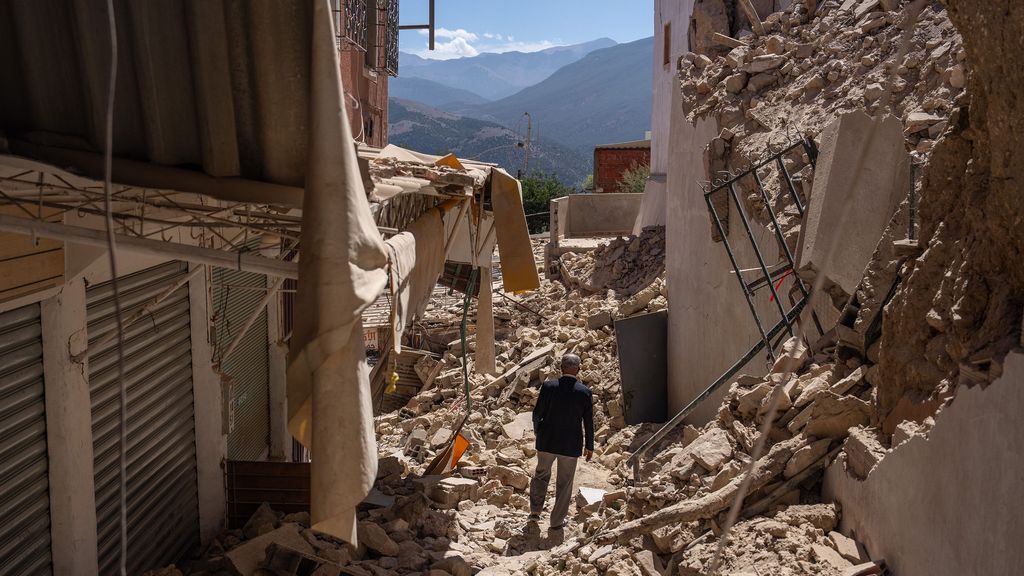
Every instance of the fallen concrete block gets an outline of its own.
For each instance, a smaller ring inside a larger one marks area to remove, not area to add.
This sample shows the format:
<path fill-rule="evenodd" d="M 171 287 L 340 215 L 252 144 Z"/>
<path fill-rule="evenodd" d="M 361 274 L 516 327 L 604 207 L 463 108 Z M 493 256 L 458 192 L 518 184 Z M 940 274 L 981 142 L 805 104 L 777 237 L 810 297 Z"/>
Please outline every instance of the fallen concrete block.
<path fill-rule="evenodd" d="M 456 508 L 461 501 L 474 501 L 478 499 L 479 482 L 474 479 L 449 477 L 451 478 L 444 478 L 434 485 L 430 495 L 432 500 L 442 508 Z"/>
<path fill-rule="evenodd" d="M 519 490 L 526 490 L 530 482 L 530 476 L 520 468 L 504 466 L 495 466 L 488 471 L 488 478 L 497 480 L 503 485 Z"/>
<path fill-rule="evenodd" d="M 397 556 L 399 553 L 399 545 L 391 539 L 383 528 L 372 522 L 365 521 L 357 523 L 357 536 L 359 544 L 363 545 L 372 550 L 384 556 Z"/>
<path fill-rule="evenodd" d="M 861 553 L 861 548 L 855 540 L 835 531 L 831 531 L 828 535 L 838 553 L 844 558 L 855 564 L 859 564 L 869 560 Z"/>
<path fill-rule="evenodd" d="M 507 437 L 513 440 L 519 440 L 523 438 L 530 432 L 532 432 L 533 427 L 532 412 L 524 412 L 518 414 L 512 422 L 502 425 L 502 430 Z"/>
<path fill-rule="evenodd" d="M 268 546 L 275 544 L 306 554 L 313 555 L 314 551 L 312 547 L 301 534 L 301 527 L 297 524 L 286 524 L 277 529 L 254 538 L 227 552 L 224 556 L 226 561 L 233 571 L 240 576 L 248 576 L 254 573 L 262 564 L 265 560 Z"/>
<path fill-rule="evenodd" d="M 847 396 L 843 397 L 827 392 L 820 396 L 810 405 L 811 413 L 805 428 L 806 435 L 822 438 L 826 437 L 839 438 L 846 436 L 848 429 L 868 424 L 872 411 L 870 406 L 859 398 Z"/>
<path fill-rule="evenodd" d="M 852 566 L 851 562 L 844 558 L 834 549 L 824 544 L 812 544 L 811 549 L 813 554 L 819 562 L 822 562 L 831 566 L 838 571 L 842 571 Z"/>
<path fill-rule="evenodd" d="M 873 469 L 885 456 L 888 450 L 883 446 L 879 431 L 863 428 L 856 428 L 851 430 L 843 449 L 847 456 L 847 470 L 858 479 L 865 479 Z"/>
<path fill-rule="evenodd" d="M 906 197 L 910 165 L 901 122 L 893 116 L 874 119 L 859 111 L 845 114 L 822 130 L 811 195 L 802 226 L 802 232 L 797 250 L 799 275 L 806 281 L 813 281 L 821 270 L 826 273 L 826 291 L 833 284 L 849 295 L 854 293 L 882 235 L 899 203 Z"/>
<path fill-rule="evenodd" d="M 642 576 L 664 576 L 665 570 L 661 559 L 649 550 L 643 550 L 634 554 L 633 559 L 640 569 Z"/>
<path fill-rule="evenodd" d="M 823 457 L 828 451 L 831 440 L 828 438 L 816 441 L 796 451 L 788 463 L 784 471 L 784 477 L 787 479 L 792 478 Z"/>
<path fill-rule="evenodd" d="M 614 319 L 612 312 L 609 310 L 602 310 L 590 315 L 587 319 L 587 324 L 590 329 L 595 330 L 611 324 Z"/>
<path fill-rule="evenodd" d="M 694 460 L 703 467 L 712 472 L 716 472 L 731 458 L 733 453 L 732 440 L 727 432 L 719 428 L 711 428 L 695 440 L 687 449 L 691 453 Z"/>
<path fill-rule="evenodd" d="M 842 573 L 843 576 L 868 576 L 877 575 L 882 573 L 882 562 L 878 561 L 879 562 L 868 562 L 846 568 Z"/>

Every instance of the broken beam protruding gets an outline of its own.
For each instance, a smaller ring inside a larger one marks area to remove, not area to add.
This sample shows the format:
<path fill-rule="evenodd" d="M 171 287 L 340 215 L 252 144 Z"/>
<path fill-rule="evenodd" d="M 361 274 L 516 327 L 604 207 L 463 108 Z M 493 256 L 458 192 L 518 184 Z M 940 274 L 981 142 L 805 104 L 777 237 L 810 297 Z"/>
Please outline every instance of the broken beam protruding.
<path fill-rule="evenodd" d="M 738 3 L 750 22 L 752 30 L 754 33 L 760 36 L 765 36 L 766 32 L 759 16 L 756 10 L 750 0 L 738 0 Z"/>
<path fill-rule="evenodd" d="M 727 509 L 736 497 L 746 474 L 741 474 L 725 486 L 703 497 L 684 501 L 629 522 L 623 523 L 614 529 L 596 536 L 595 540 L 602 543 L 622 542 L 650 532 L 655 529 L 671 524 L 675 524 L 710 518 Z M 782 474 L 793 453 L 807 444 L 806 439 L 799 436 L 774 445 L 767 455 L 758 460 L 754 467 L 748 493 L 752 493 L 769 483 Z"/>
<path fill-rule="evenodd" d="M 712 39 L 719 44 L 731 48 L 735 48 L 748 45 L 747 43 L 729 36 L 716 32 L 712 35 Z"/>

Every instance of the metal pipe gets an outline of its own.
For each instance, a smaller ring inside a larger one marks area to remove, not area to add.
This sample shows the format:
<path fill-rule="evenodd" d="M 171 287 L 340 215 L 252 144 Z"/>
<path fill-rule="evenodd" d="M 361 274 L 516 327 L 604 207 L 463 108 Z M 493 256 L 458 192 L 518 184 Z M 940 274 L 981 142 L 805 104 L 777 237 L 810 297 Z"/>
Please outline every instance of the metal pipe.
<path fill-rule="evenodd" d="M 117 247 L 122 251 L 199 263 L 231 269 L 258 273 L 270 276 L 298 279 L 298 264 L 294 262 L 280 261 L 242 252 L 230 252 L 209 248 L 117 235 Z M 34 234 L 41 237 L 106 248 L 107 243 L 104 231 L 0 214 L 0 231 L 30 235 Z"/>
<path fill-rule="evenodd" d="M 255 309 L 246 320 L 239 332 L 235 336 L 225 351 L 220 356 L 218 361 L 222 363 L 236 348 L 267 305 L 276 294 L 286 279 L 282 277 L 278 277 L 262 298 Z"/>

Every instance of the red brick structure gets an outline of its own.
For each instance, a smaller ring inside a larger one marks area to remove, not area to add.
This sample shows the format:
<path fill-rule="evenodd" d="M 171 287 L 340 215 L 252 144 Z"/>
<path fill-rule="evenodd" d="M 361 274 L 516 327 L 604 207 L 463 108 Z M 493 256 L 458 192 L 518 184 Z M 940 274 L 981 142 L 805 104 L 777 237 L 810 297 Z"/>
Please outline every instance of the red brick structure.
<path fill-rule="evenodd" d="M 651 157 L 651 140 L 646 140 L 600 145 L 595 147 L 594 156 L 594 193 L 612 193 L 619 192 L 618 184 L 622 177 L 623 173 L 637 166 L 650 165 Z"/>
<path fill-rule="evenodd" d="M 346 96 L 345 104 L 354 138 L 360 142 L 379 149 L 388 144 L 388 77 L 397 75 L 398 61 L 398 0 L 332 0 L 332 8 L 335 12 L 340 54 L 342 83 Z"/>

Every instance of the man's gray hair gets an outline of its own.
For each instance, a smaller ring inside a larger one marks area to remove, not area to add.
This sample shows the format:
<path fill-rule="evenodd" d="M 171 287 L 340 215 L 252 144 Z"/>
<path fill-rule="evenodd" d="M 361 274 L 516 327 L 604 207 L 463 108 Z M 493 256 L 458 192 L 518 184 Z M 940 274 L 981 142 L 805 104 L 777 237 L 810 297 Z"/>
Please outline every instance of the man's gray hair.
<path fill-rule="evenodd" d="M 562 370 L 569 370 L 578 369 L 581 365 L 581 361 L 580 357 L 574 354 L 569 353 L 562 356 L 560 366 Z"/>

